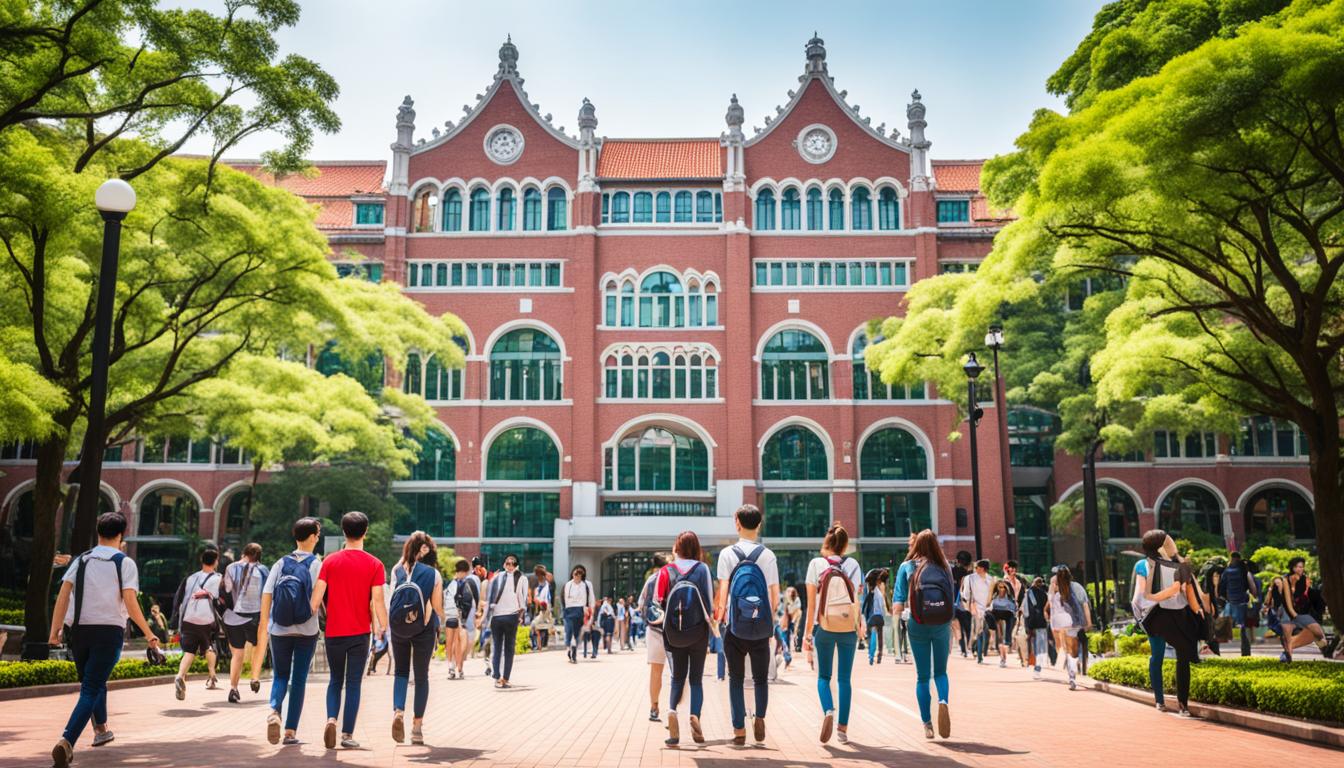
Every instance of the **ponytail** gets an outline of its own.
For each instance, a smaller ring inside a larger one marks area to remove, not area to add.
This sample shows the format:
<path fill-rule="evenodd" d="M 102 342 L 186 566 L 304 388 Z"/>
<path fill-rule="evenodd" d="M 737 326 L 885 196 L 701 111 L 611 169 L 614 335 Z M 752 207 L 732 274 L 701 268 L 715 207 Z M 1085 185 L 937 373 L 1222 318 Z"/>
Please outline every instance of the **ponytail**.
<path fill-rule="evenodd" d="M 847 532 L 841 523 L 837 521 L 833 523 L 825 535 L 823 542 L 823 548 L 830 551 L 834 555 L 843 557 L 848 547 L 849 540 Z"/>

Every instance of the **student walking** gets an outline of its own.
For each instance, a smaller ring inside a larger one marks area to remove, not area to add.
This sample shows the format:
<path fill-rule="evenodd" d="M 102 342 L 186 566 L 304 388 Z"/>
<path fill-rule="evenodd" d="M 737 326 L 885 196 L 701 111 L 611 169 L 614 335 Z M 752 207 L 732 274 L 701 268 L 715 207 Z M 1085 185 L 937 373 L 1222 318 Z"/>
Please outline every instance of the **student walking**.
<path fill-rule="evenodd" d="M 510 554 L 505 557 L 503 571 L 498 572 L 490 582 L 486 618 L 489 624 L 493 644 L 492 668 L 496 688 L 503 689 L 511 688 L 510 681 L 515 652 L 517 631 L 525 613 L 529 587 L 528 582 L 519 569 L 517 555 Z"/>
<path fill-rule="evenodd" d="M 968 607 L 970 614 L 970 632 L 977 663 L 982 663 L 989 641 L 989 634 L 992 628 L 992 619 L 989 612 L 992 599 L 993 578 L 988 575 L 989 561 L 984 558 L 974 563 L 974 571 L 966 576 L 962 584 L 962 604 Z"/>
<path fill-rule="evenodd" d="M 57 646 L 64 639 L 71 652 L 81 684 L 79 696 L 59 740 L 52 749 L 53 764 L 59 768 L 67 768 L 73 759 L 75 746 L 91 718 L 94 725 L 93 747 L 101 747 L 113 741 L 114 735 L 108 726 L 107 699 L 107 682 L 121 655 L 127 621 L 133 621 L 147 639 L 151 649 L 158 650 L 160 641 L 144 617 L 137 598 L 139 583 L 136 563 L 120 551 L 127 526 L 126 518 L 118 512 L 100 514 L 96 524 L 98 545 L 72 561 L 63 577 L 52 615 L 49 643 Z"/>
<path fill-rule="evenodd" d="M 448 679 L 465 679 L 464 664 L 469 642 L 468 627 L 475 622 L 476 607 L 480 601 L 479 585 L 466 560 L 458 560 L 454 568 L 455 577 L 446 589 L 444 601 L 447 611 L 444 621 L 446 646 L 445 655 L 449 665 Z"/>
<path fill-rule="evenodd" d="M 531 597 L 534 613 L 531 627 L 536 639 L 534 648 L 541 650 L 548 649 L 550 632 L 553 625 L 553 618 L 551 610 L 552 600 L 552 587 L 550 575 L 544 565 L 539 564 L 534 567 L 534 575 L 536 579 L 536 587 L 532 589 Z"/>
<path fill-rule="evenodd" d="M 1056 647 L 1065 654 L 1065 667 L 1068 677 L 1070 690 L 1077 690 L 1076 677 L 1079 670 L 1079 634 L 1091 625 L 1091 613 L 1084 587 L 1072 580 L 1071 571 L 1065 566 L 1061 565 L 1056 567 L 1050 590 L 1046 613 L 1055 637 Z"/>
<path fill-rule="evenodd" d="M 950 735 L 949 681 L 947 674 L 947 659 L 950 652 L 951 625 L 954 620 L 959 593 L 936 535 L 933 531 L 926 529 L 917 534 L 909 548 L 907 559 L 899 568 L 893 586 L 893 614 L 902 611 L 909 603 L 912 619 L 908 624 L 909 638 L 916 668 L 916 696 L 926 738 L 933 739 L 935 734 L 929 688 L 930 679 L 936 688 L 938 699 L 938 735 L 948 739 Z"/>
<path fill-rule="evenodd" d="M 1144 580 L 1144 599 L 1149 606 L 1141 622 L 1150 639 L 1159 638 L 1176 652 L 1176 671 L 1175 680 L 1180 716 L 1189 717 L 1188 703 L 1190 679 L 1190 664 L 1198 661 L 1198 646 L 1203 634 L 1202 621 L 1203 609 L 1195 589 L 1195 577 L 1188 564 L 1180 561 L 1175 544 L 1164 530 L 1153 529 L 1143 535 L 1142 546 L 1146 559 L 1140 564 L 1144 567 L 1139 574 Z M 1162 701 L 1158 699 L 1158 710 L 1166 711 Z M 1150 657 L 1150 676 L 1153 670 L 1153 663 Z"/>
<path fill-rule="evenodd" d="M 186 578 L 183 585 L 179 629 L 182 654 L 178 673 L 174 680 L 176 700 L 185 700 L 187 674 L 197 655 L 205 654 L 208 664 L 207 690 L 217 687 L 215 671 L 217 656 L 214 646 L 219 620 L 216 602 L 219 598 L 222 581 L 215 567 L 218 561 L 219 553 L 217 549 L 207 548 L 199 556 L 200 570 Z"/>
<path fill-rule="evenodd" d="M 269 571 L 261 597 L 258 636 L 263 654 L 270 642 L 272 666 L 272 680 L 267 721 L 267 738 L 272 745 L 280 742 L 282 710 L 288 697 L 288 708 L 284 712 L 284 745 L 299 744 L 296 733 L 304 702 L 307 677 L 316 648 L 319 631 L 319 618 L 311 599 L 321 571 L 322 562 L 314 553 L 320 534 L 320 520 L 305 516 L 294 523 L 291 532 L 296 545 L 293 552 L 277 561 Z"/>
<path fill-rule="evenodd" d="M 994 590 L 989 612 L 989 617 L 995 628 L 997 648 L 1000 658 L 1000 667 L 1004 669 L 1007 665 L 1007 655 L 1016 623 L 1018 606 L 1008 582 L 1004 580 L 1000 580 L 994 583 Z"/>
<path fill-rule="evenodd" d="M 1290 663 L 1295 649 L 1312 642 L 1316 643 L 1325 659 L 1331 659 L 1339 640 L 1338 634 L 1334 641 L 1328 640 L 1313 610 L 1311 596 L 1311 581 L 1305 570 L 1305 559 L 1299 556 L 1289 560 L 1287 573 L 1278 583 L 1279 594 L 1275 596 L 1284 649 L 1279 661 Z"/>
<path fill-rule="evenodd" d="M 955 610 L 956 620 L 952 630 L 956 637 L 962 658 L 968 657 L 968 643 L 974 644 L 971 634 L 973 624 L 972 615 L 966 600 L 960 599 Z M 954 565 L 951 570 L 958 595 L 962 596 L 966 577 L 972 573 L 972 557 L 969 552 L 962 550 L 957 552 Z"/>
<path fill-rule="evenodd" d="M 821 556 L 810 560 L 806 576 L 808 616 L 804 631 L 804 648 L 810 654 L 815 646 L 818 679 L 817 688 L 823 713 L 820 737 L 822 743 L 828 743 L 834 730 L 840 743 L 848 743 L 847 731 L 852 696 L 851 676 L 858 640 L 865 633 L 858 598 L 865 581 L 858 561 L 846 556 L 849 540 L 844 527 L 836 521 L 825 535 L 821 549 Z M 839 705 L 837 726 L 836 707 L 831 691 L 832 663 L 835 659 Z"/>
<path fill-rule="evenodd" d="M 790 607 L 796 595 L 796 590 L 792 587 L 785 589 L 781 596 L 776 614 L 777 623 L 776 630 L 776 640 L 782 654 L 786 671 L 791 667 L 793 646 L 793 637 L 797 633 Z"/>
<path fill-rule="evenodd" d="M 392 570 L 391 579 L 392 589 L 388 612 L 388 626 L 394 665 L 392 738 L 400 744 L 405 740 L 404 713 L 411 669 L 415 671 L 415 690 L 411 744 L 423 744 L 423 719 L 429 695 L 429 665 L 434 652 L 440 624 L 444 615 L 443 583 L 437 564 L 436 546 L 432 538 L 423 531 L 414 531 L 405 542 L 401 559 Z"/>
<path fill-rule="evenodd" d="M 1231 619 L 1234 625 L 1241 628 L 1240 656 L 1247 657 L 1251 655 L 1252 639 L 1254 632 L 1254 614 L 1249 608 L 1252 599 L 1261 600 L 1259 586 L 1248 565 L 1239 551 L 1232 551 L 1229 562 L 1222 572 L 1218 587 L 1219 595 L 1225 602 L 1223 614 Z"/>
<path fill-rule="evenodd" d="M 341 525 L 345 540 L 343 550 L 325 557 L 310 603 L 315 614 L 326 597 L 325 648 L 330 674 L 326 697 L 327 722 L 324 731 L 324 743 L 327 749 L 335 749 L 337 742 L 337 716 L 341 715 L 340 747 L 347 749 L 359 748 L 359 744 L 353 737 L 360 701 L 363 673 L 370 648 L 370 630 L 375 635 L 387 631 L 388 617 L 383 591 L 385 569 L 378 559 L 364 550 L 364 541 L 369 525 L 369 518 L 363 512 L 351 511 L 342 516 Z M 344 711 L 342 716 L 342 694 L 344 688 Z"/>
<path fill-rule="evenodd" d="M 774 635 L 774 616 L 779 602 L 779 580 L 776 554 L 759 542 L 763 514 L 755 505 L 744 505 L 735 510 L 734 523 L 740 539 L 720 552 L 717 562 L 718 587 L 714 620 L 726 622 L 728 630 L 724 640 L 724 650 L 728 667 L 730 705 L 735 744 L 744 744 L 746 736 L 745 667 L 748 657 L 751 664 L 754 698 L 753 734 L 756 742 L 763 742 L 766 734 L 765 721 L 769 699 L 768 680 L 771 664 L 771 640 Z"/>
<path fill-rule="evenodd" d="M 656 582 L 669 558 L 662 554 L 654 554 L 653 559 L 653 568 L 641 589 L 637 606 L 637 610 L 646 628 L 646 660 L 649 666 L 649 690 L 650 706 L 649 721 L 660 722 L 659 704 L 662 676 L 667 660 L 667 656 L 663 631 L 663 612 L 661 603 L 654 594 Z M 571 649 L 571 664 L 574 657 Z"/>
<path fill-rule="evenodd" d="M 627 650 L 629 642 L 629 615 L 625 598 L 623 597 L 617 599 L 615 606 L 616 624 L 616 636 L 617 646 L 619 650 Z"/>
<path fill-rule="evenodd" d="M 867 627 L 868 645 L 868 665 L 881 664 L 884 646 L 884 632 L 886 619 L 889 609 L 886 603 L 885 588 L 890 572 L 885 568 L 874 568 L 868 572 L 865 578 L 866 591 L 863 603 L 862 616 Z"/>
<path fill-rule="evenodd" d="M 587 640 L 585 632 L 595 606 L 595 596 L 592 586 L 586 579 L 586 569 L 581 564 L 572 568 L 570 581 L 566 582 L 561 592 L 561 603 L 565 642 L 570 663 L 577 663 L 578 647 L 582 643 L 585 659 L 587 655 Z"/>
<path fill-rule="evenodd" d="M 665 742 L 671 748 L 679 745 L 679 723 L 677 710 L 686 687 L 690 687 L 690 708 L 689 721 L 693 740 L 697 743 L 705 743 L 700 718 L 703 701 L 702 679 L 709 638 L 719 633 L 710 616 L 709 603 L 712 587 L 708 568 L 701 560 L 701 547 L 697 535 L 690 530 L 679 535 L 674 546 L 675 560 L 659 572 L 655 588 L 655 598 L 663 607 L 663 624 L 666 644 L 672 663 L 672 674 L 667 725 L 669 735 Z"/>
<path fill-rule="evenodd" d="M 1023 622 L 1028 635 L 1029 652 L 1028 661 L 1033 667 L 1033 679 L 1041 679 L 1042 658 L 1048 659 L 1049 647 L 1049 624 L 1046 614 L 1049 597 L 1049 593 L 1043 578 L 1038 575 L 1026 591 L 1023 608 Z M 1161 684 L 1157 686 L 1157 696 L 1161 696 Z M 1160 653 L 1158 674 L 1160 679 Z"/>
<path fill-rule="evenodd" d="M 261 546 L 254 542 L 246 545 L 243 550 L 243 559 L 233 563 L 226 569 L 223 582 L 225 601 L 228 607 L 223 616 L 224 627 L 231 653 L 229 702 L 238 704 L 241 700 L 238 690 L 247 647 L 251 645 L 250 666 L 250 688 L 253 693 L 259 692 L 263 650 L 258 641 L 258 632 L 262 592 L 269 573 L 268 568 L 259 562 L 262 554 Z"/>
<path fill-rule="evenodd" d="M 612 643 L 616 627 L 616 615 L 610 596 L 603 597 L 599 612 L 599 625 L 602 635 L 603 647 L 609 656 L 612 652 Z"/>

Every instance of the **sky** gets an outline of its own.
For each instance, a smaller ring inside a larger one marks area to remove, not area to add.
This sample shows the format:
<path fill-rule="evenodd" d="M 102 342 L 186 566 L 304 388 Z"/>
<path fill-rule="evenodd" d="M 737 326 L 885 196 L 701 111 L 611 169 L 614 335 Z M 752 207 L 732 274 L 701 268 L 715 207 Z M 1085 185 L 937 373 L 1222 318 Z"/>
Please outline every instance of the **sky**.
<path fill-rule="evenodd" d="M 415 99 L 418 139 L 449 120 L 460 121 L 463 107 L 488 88 L 497 66 L 499 46 L 509 34 L 520 51 L 518 66 L 530 99 L 569 133 L 577 133 L 577 112 L 584 96 L 597 106 L 598 135 L 613 137 L 717 136 L 725 129 L 724 112 L 734 92 L 746 110 L 748 133 L 787 101 L 805 62 L 804 47 L 814 31 L 825 41 L 830 75 L 867 117 L 908 134 L 904 108 L 916 87 L 926 103 L 931 156 L 940 159 L 989 157 L 1009 150 L 1037 107 L 1063 108 L 1061 100 L 1045 92 L 1045 81 L 1087 33 L 1102 0 L 950 0 L 851 2 L 617 2 L 578 0 L 567 2 L 461 2 L 446 0 L 306 0 L 299 24 L 277 34 L 282 53 L 297 53 L 317 61 L 342 87 L 335 109 L 343 124 L 340 132 L 315 137 L 311 159 L 386 159 L 395 136 L 395 114 L 404 94 Z M 230 156 L 255 157 L 280 142 L 278 135 L 262 135 L 240 145 Z M 220 0 L 188 0 L 187 4 L 220 10 Z M 206 142 L 194 142 L 186 151 L 208 151 Z"/>

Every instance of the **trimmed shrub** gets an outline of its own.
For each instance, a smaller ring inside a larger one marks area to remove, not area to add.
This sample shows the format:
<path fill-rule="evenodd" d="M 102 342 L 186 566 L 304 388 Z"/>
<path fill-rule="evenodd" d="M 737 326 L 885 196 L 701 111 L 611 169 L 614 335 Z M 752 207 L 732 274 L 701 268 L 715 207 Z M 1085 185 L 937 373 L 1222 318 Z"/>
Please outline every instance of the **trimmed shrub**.
<path fill-rule="evenodd" d="M 1115 635 L 1108 630 L 1092 633 L 1088 635 L 1088 650 L 1091 655 L 1096 656 L 1113 653 L 1116 647 L 1116 640 Z"/>
<path fill-rule="evenodd" d="M 12 688 L 39 685 L 80 682 L 72 661 L 47 660 L 31 662 L 0 662 L 0 688 Z M 144 658 L 122 658 L 113 669 L 110 680 L 131 679 L 176 674 L 180 656 L 169 656 L 165 665 L 149 665 Z M 206 671 L 205 659 L 199 656 L 192 665 L 191 672 L 202 673 Z"/>
<path fill-rule="evenodd" d="M 21 607 L 17 608 L 0 607 L 0 624 L 9 625 L 24 626 L 24 611 Z"/>
<path fill-rule="evenodd" d="M 1150 645 L 1146 635 L 1138 634 L 1123 635 L 1118 638 L 1118 650 L 1120 656 L 1128 656 L 1141 655 L 1147 657 L 1150 653 Z"/>

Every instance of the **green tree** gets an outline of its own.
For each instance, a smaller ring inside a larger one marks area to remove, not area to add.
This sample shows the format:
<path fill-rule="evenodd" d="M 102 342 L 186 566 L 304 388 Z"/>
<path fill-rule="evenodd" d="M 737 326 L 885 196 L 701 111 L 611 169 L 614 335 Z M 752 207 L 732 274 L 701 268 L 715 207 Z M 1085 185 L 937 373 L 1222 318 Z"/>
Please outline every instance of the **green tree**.
<path fill-rule="evenodd" d="M 364 464 L 334 464 L 330 465 L 295 466 L 274 474 L 256 486 L 252 525 L 249 538 L 261 545 L 268 559 L 293 551 L 292 525 L 302 515 L 311 515 L 321 520 L 323 536 L 341 536 L 340 517 L 350 511 L 362 511 L 371 518 L 366 549 L 389 566 L 399 557 L 399 551 L 392 539 L 392 522 L 397 514 L 405 511 L 390 494 L 390 475 L 380 467 Z"/>

